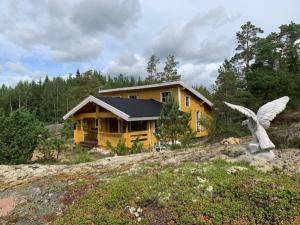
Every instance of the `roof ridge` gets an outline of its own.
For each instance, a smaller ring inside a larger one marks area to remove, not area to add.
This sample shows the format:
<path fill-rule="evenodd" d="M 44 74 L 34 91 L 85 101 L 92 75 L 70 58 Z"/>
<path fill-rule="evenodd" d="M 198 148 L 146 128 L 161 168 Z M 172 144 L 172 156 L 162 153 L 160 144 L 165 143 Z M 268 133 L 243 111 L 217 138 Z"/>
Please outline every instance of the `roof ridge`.
<path fill-rule="evenodd" d="M 115 99 L 119 99 L 131 101 L 154 101 L 160 103 L 160 102 L 156 100 L 151 98 L 152 99 L 136 99 L 124 98 L 120 97 L 106 96 L 94 96 L 97 98 L 106 98 Z"/>

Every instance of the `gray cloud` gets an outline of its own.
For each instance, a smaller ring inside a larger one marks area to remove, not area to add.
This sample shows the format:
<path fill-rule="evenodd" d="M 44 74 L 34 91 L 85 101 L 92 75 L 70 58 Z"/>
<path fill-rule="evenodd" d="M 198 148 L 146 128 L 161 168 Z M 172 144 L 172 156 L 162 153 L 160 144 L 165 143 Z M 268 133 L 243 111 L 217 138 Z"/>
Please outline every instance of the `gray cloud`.
<path fill-rule="evenodd" d="M 83 32 L 87 32 L 93 34 L 100 32 L 106 32 L 118 35 L 123 35 L 126 30 L 130 28 L 140 15 L 140 6 L 138 0 L 116 0 L 112 1 L 102 0 L 84 0 L 79 3 L 76 8 L 71 18 L 74 22 Z"/>
<path fill-rule="evenodd" d="M 223 8 L 219 7 L 211 10 L 205 13 L 199 13 L 188 21 L 181 21 L 164 28 L 161 32 L 156 35 L 146 50 L 146 55 L 155 54 L 160 57 L 164 57 L 169 54 L 173 54 L 183 60 L 187 60 L 200 63 L 211 63 L 221 61 L 230 54 L 232 47 L 233 39 L 225 36 L 222 32 L 224 26 L 234 21 L 238 17 L 228 15 Z"/>
<path fill-rule="evenodd" d="M 64 1 L 59 0 L 43 1 L 18 1 L 13 1 L 6 2 L 5 12 L 0 10 L 0 18 L 4 18 L 0 24 L 2 30 L 2 34 L 8 37 L 18 45 L 28 50 L 41 46 L 48 49 L 55 60 L 61 62 L 72 62 L 76 61 L 80 62 L 94 59 L 100 54 L 105 37 L 107 34 L 119 37 L 121 33 L 125 35 L 138 18 L 140 12 L 139 1 L 135 0 L 124 1 L 126 0 L 108 1 L 102 0 L 98 1 L 94 0 Z"/>

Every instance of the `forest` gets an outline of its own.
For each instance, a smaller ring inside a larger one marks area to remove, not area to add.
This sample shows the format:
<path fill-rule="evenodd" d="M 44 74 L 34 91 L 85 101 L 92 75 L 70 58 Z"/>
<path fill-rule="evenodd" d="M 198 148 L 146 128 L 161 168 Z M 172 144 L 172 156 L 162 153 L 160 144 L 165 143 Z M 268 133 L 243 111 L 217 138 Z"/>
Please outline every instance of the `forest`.
<path fill-rule="evenodd" d="M 281 25 L 277 31 L 265 35 L 262 28 L 256 26 L 249 21 L 242 25 L 240 29 L 236 34 L 236 46 L 235 53 L 231 58 L 225 59 L 223 64 L 219 69 L 215 84 L 211 87 L 193 86 L 215 103 L 214 111 L 217 119 L 216 123 L 221 123 L 224 130 L 228 124 L 236 121 L 239 115 L 229 117 L 229 111 L 221 101 L 226 101 L 245 105 L 252 109 L 256 109 L 265 102 L 287 94 L 291 99 L 287 109 L 294 111 L 300 109 L 300 25 L 293 22 Z M 154 55 L 150 56 L 146 69 L 149 77 L 143 78 L 135 74 L 131 76 L 117 75 L 106 75 L 100 71 L 91 69 L 83 72 L 77 70 L 73 75 L 72 73 L 65 79 L 59 76 L 49 77 L 35 81 L 20 81 L 14 88 L 3 85 L 0 89 L 0 106 L 5 113 L 10 113 L 22 107 L 34 113 L 39 120 L 49 124 L 62 121 L 62 116 L 84 98 L 89 95 L 97 95 L 99 88 L 103 89 L 163 82 L 171 80 L 177 80 L 183 78 L 177 73 L 178 62 L 173 54 L 166 58 L 163 71 L 157 71 L 157 66 L 161 60 Z"/>

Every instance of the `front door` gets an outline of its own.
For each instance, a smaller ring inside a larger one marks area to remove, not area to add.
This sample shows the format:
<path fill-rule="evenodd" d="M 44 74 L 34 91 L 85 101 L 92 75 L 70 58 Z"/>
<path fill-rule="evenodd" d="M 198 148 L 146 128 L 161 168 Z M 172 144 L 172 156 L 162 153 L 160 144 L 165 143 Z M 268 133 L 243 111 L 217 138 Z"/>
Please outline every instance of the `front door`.
<path fill-rule="evenodd" d="M 84 135 L 85 142 L 86 141 L 97 141 L 98 127 L 98 120 L 94 118 L 83 119 Z"/>

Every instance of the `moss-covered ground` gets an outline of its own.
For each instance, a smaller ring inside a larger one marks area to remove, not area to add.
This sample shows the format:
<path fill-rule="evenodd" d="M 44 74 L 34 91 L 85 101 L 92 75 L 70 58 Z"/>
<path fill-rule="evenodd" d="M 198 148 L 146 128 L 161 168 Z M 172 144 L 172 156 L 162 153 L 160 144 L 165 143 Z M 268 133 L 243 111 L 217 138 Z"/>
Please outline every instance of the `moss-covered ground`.
<path fill-rule="evenodd" d="M 158 164 L 149 164 L 139 169 L 99 184 L 95 186 L 68 208 L 66 212 L 53 223 L 57 225 L 68 224 L 107 224 L 111 225 L 118 224 L 300 224 L 300 174 L 287 174 L 279 170 L 274 170 L 266 173 L 259 171 L 243 162 L 231 163 L 220 160 L 215 161 L 186 163 L 176 166 L 166 166 L 162 167 Z M 79 188 L 86 183 L 82 182 L 75 187 Z"/>

